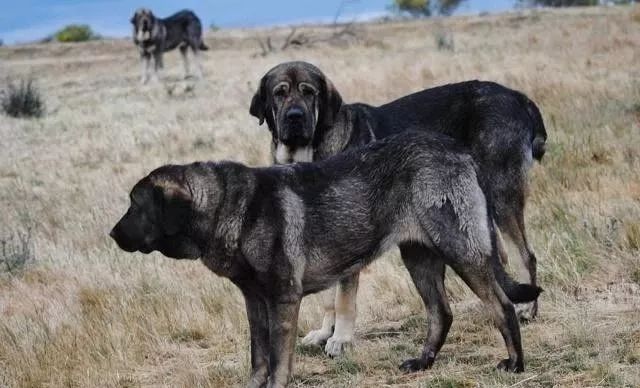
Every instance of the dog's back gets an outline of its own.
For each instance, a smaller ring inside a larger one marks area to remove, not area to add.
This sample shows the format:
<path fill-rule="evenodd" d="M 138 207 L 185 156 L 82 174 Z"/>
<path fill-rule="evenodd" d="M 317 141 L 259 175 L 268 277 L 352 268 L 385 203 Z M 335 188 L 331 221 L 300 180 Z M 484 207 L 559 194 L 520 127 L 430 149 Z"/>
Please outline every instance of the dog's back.
<path fill-rule="evenodd" d="M 332 281 L 357 267 L 365 264 L 400 241 L 411 240 L 432 245 L 431 238 L 440 240 L 446 237 L 424 237 L 424 229 L 436 230 L 440 226 L 424 224 L 432 217 L 424 212 L 433 207 L 439 208 L 448 201 L 462 225 L 486 224 L 487 213 L 475 214 L 473 209 L 487 209 L 482 193 L 476 179 L 474 161 L 454 140 L 441 134 L 428 132 L 406 131 L 365 146 L 342 153 L 324 161 L 313 163 L 299 163 L 292 166 L 267 168 L 264 172 L 274 173 L 284 180 L 292 194 L 300 198 L 306 210 L 305 219 L 314 221 L 306 224 L 305 231 L 310 248 L 306 254 L 316 259 L 310 269 L 316 282 Z M 488 232 L 484 237 L 475 236 L 475 231 L 488 229 L 475 226 L 470 228 L 471 241 L 484 241 L 483 253 L 491 254 Z M 332 265 L 321 265 L 323 257 L 331 257 Z M 311 286 L 312 290 L 323 287 Z"/>
<path fill-rule="evenodd" d="M 208 50 L 208 47 L 203 43 L 202 36 L 202 25 L 200 20 L 193 11 L 185 9 L 178 12 L 168 17 L 161 20 L 166 29 L 165 51 L 171 50 L 183 42 L 188 42 L 193 46 L 200 50 Z"/>
<path fill-rule="evenodd" d="M 352 109 L 362 118 L 361 123 L 367 123 L 371 128 L 377 140 L 408 129 L 435 131 L 448 135 L 465 145 L 473 147 L 480 145 L 484 151 L 489 147 L 482 145 L 484 139 L 494 140 L 498 137 L 508 135 L 508 141 L 513 144 L 521 143 L 528 149 L 533 148 L 533 155 L 539 161 L 544 153 L 544 146 L 547 136 L 540 112 L 535 104 L 523 94 L 493 82 L 475 80 L 445 85 L 427 89 L 414 93 L 377 107 L 360 104 L 346 105 L 346 109 Z M 486 122 L 487 118 L 492 118 L 500 122 Z M 361 144 L 351 144 L 356 147 Z M 513 148 L 510 143 L 507 148 Z"/>

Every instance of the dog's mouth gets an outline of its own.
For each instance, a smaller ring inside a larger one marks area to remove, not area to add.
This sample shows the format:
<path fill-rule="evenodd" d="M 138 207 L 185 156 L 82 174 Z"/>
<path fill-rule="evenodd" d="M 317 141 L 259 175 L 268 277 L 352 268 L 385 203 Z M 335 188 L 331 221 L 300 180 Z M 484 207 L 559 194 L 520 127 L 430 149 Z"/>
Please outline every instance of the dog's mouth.
<path fill-rule="evenodd" d="M 314 114 L 310 112 L 306 109 L 299 106 L 295 106 L 291 108 L 282 110 L 279 114 L 279 118 L 277 127 L 277 140 L 293 150 L 299 148 L 308 147 L 312 141 L 314 131 L 315 119 Z"/>
<path fill-rule="evenodd" d="M 196 243 L 192 239 L 183 236 L 182 238 L 170 240 L 162 240 L 156 249 L 167 257 L 180 260 L 196 260 L 202 257 L 202 253 Z"/>
<path fill-rule="evenodd" d="M 281 129 L 278 141 L 282 143 L 291 148 L 297 148 L 304 147 L 308 146 L 311 142 L 311 135 L 312 131 L 307 128 L 303 123 L 285 123 L 281 125 Z"/>
<path fill-rule="evenodd" d="M 151 28 L 143 26 L 137 30 L 136 34 L 136 38 L 138 42 L 142 43 L 146 43 L 151 41 Z"/>
<path fill-rule="evenodd" d="M 152 244 L 146 242 L 138 243 L 132 240 L 121 233 L 119 233 L 115 228 L 108 234 L 117 244 L 119 248 L 129 253 L 138 252 L 138 251 L 145 254 L 151 253 L 154 249 L 152 248 Z"/>
<path fill-rule="evenodd" d="M 112 231 L 109 235 L 117 244 L 119 248 L 127 252 L 132 253 L 138 251 L 139 248 L 134 244 L 130 243 L 132 242 L 125 241 Z"/>

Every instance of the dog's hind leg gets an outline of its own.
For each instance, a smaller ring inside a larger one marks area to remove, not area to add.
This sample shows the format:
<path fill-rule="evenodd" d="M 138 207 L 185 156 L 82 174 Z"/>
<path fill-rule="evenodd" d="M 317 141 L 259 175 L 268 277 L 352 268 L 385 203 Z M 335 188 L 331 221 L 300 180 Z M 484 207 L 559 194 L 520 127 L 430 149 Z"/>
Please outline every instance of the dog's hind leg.
<path fill-rule="evenodd" d="M 250 329 L 251 355 L 251 373 L 248 386 L 254 388 L 265 387 L 269 373 L 269 350 L 270 346 L 269 327 L 269 318 L 266 304 L 262 299 L 249 293 L 245 293 L 245 300 L 246 308 Z"/>
<path fill-rule="evenodd" d="M 337 286 L 335 298 L 335 328 L 332 335 L 327 341 L 325 348 L 325 352 L 330 356 L 335 357 L 341 355 L 352 344 L 355 330 L 355 322 L 357 313 L 356 304 L 356 300 L 359 281 L 359 272 L 354 275 L 341 279 Z"/>
<path fill-rule="evenodd" d="M 310 331 L 303 339 L 302 343 L 306 345 L 313 345 L 322 346 L 333 333 L 336 318 L 335 309 L 336 292 L 337 286 L 321 292 L 320 295 L 324 312 L 322 324 L 320 329 Z"/>
<path fill-rule="evenodd" d="M 185 44 L 179 46 L 179 48 L 183 64 L 185 74 L 184 78 L 186 79 L 189 78 L 190 74 L 189 64 L 188 53 L 189 46 Z"/>
<path fill-rule="evenodd" d="M 491 313 L 494 322 L 501 333 L 507 348 L 509 358 L 503 360 L 497 365 L 498 369 L 519 373 L 524 371 L 524 361 L 519 324 L 513 305 L 496 279 L 491 269 L 491 265 L 487 263 L 492 258 L 486 257 L 481 260 L 474 259 L 466 260 L 453 260 L 449 263 L 455 271 L 481 300 Z"/>
<path fill-rule="evenodd" d="M 270 330 L 269 334 L 270 344 L 270 355 L 269 360 L 270 374 L 268 380 L 268 388 L 284 388 L 287 384 L 293 372 L 293 367 L 295 352 L 296 333 L 297 327 L 301 296 L 296 294 L 279 297 L 267 303 Z"/>
<path fill-rule="evenodd" d="M 512 210 L 507 217 L 503 217 L 499 221 L 499 228 L 508 238 L 516 248 L 520 259 L 518 277 L 522 281 L 532 285 L 537 285 L 537 259 L 533 251 L 528 242 L 525 229 L 523 206 Z M 538 311 L 538 303 L 537 300 L 533 302 L 522 304 L 518 304 L 516 307 L 517 312 L 520 319 L 526 321 L 534 319 Z"/>
<path fill-rule="evenodd" d="M 496 233 L 496 246 L 499 257 L 501 262 L 503 266 L 507 266 L 508 264 L 508 255 L 506 249 L 504 240 L 500 231 L 497 225 L 494 220 L 494 229 Z"/>
<path fill-rule="evenodd" d="M 452 313 L 448 302 L 444 283 L 445 269 L 444 262 L 433 252 L 424 246 L 412 243 L 400 244 L 401 257 L 410 274 L 427 309 L 427 338 L 420 358 L 406 360 L 399 367 L 408 373 L 431 368 L 439 351 L 444 343 L 452 322 Z"/>
<path fill-rule="evenodd" d="M 504 237 L 517 249 L 517 260 L 512 261 L 512 265 L 517 268 L 518 280 L 536 286 L 537 278 L 536 257 L 528 242 L 525 230 L 524 214 L 527 194 L 528 194 L 528 168 L 523 161 L 524 168 L 508 168 L 486 165 L 482 166 L 481 171 L 491 171 L 491 177 L 487 176 L 480 180 L 487 183 L 485 189 L 489 191 L 495 211 L 495 221 L 499 229 L 498 240 L 499 249 L 502 242 L 500 236 Z M 532 320 L 537 314 L 538 308 L 537 301 L 529 303 L 516 305 L 516 309 L 521 320 Z"/>
<path fill-rule="evenodd" d="M 203 74 L 202 67 L 200 59 L 200 52 L 198 48 L 192 46 L 193 59 L 195 66 L 196 76 L 199 80 L 203 78 Z"/>

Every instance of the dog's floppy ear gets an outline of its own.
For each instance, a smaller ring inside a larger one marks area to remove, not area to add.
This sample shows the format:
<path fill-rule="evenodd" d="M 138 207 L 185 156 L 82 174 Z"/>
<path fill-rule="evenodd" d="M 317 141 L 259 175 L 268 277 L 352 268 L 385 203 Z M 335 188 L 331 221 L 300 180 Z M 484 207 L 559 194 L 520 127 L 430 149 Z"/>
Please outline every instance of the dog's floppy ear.
<path fill-rule="evenodd" d="M 331 127 L 335 121 L 337 115 L 343 103 L 342 98 L 329 79 L 325 78 L 321 84 L 320 101 L 318 122 L 318 126 L 326 128 Z"/>
<path fill-rule="evenodd" d="M 173 235 L 179 232 L 184 225 L 188 221 L 192 200 L 192 195 L 188 187 L 172 180 L 163 180 L 155 183 L 154 189 L 154 193 L 157 203 L 161 204 L 161 211 L 162 225 L 164 232 L 168 235 Z"/>
<path fill-rule="evenodd" d="M 130 19 L 130 23 L 135 25 L 136 23 L 136 19 L 137 13 L 133 15 Z"/>
<path fill-rule="evenodd" d="M 267 75 L 265 75 L 261 80 L 258 89 L 254 95 L 251 102 L 250 109 L 250 114 L 255 117 L 259 119 L 259 125 L 262 125 L 264 123 L 266 114 L 266 92 L 265 88 Z"/>

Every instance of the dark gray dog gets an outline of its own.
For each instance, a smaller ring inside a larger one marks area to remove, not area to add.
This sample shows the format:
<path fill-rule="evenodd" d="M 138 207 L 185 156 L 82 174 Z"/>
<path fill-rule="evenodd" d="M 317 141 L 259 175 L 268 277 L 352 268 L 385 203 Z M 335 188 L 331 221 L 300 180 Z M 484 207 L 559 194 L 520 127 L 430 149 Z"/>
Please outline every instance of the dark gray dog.
<path fill-rule="evenodd" d="M 539 111 L 535 104 L 521 93 L 490 82 L 472 81 L 446 85 L 421 91 L 377 107 L 361 104 L 345 104 L 331 82 L 317 67 L 305 62 L 291 62 L 278 65 L 265 74 L 251 103 L 250 113 L 259 119 L 261 124 L 266 120 L 272 135 L 272 154 L 275 163 L 289 163 L 295 161 L 315 161 L 410 128 L 440 132 L 449 135 L 468 148 L 479 168 L 479 182 L 486 195 L 492 198 L 495 209 L 495 220 L 500 229 L 517 247 L 528 284 L 536 285 L 536 258 L 525 233 L 524 214 L 525 201 L 528 189 L 528 171 L 534 159 L 540 160 L 545 151 L 546 131 Z M 326 341 L 325 351 L 331 355 L 339 355 L 353 339 L 358 279 L 357 275 L 340 281 L 337 294 L 333 292 L 324 295 L 325 316 L 321 328 L 310 332 L 305 338 L 304 343 L 320 345 Z M 519 306 L 519 313 L 522 319 L 533 319 L 537 312 L 537 303 Z M 498 239 L 502 248 L 501 236 L 498 232 Z"/>
<path fill-rule="evenodd" d="M 163 68 L 163 53 L 179 47 L 185 70 L 185 77 L 189 77 L 189 70 L 188 49 L 192 51 L 195 64 L 196 77 L 201 78 L 202 72 L 198 57 L 200 50 L 209 50 L 202 40 L 202 26 L 199 18 L 191 10 L 183 10 L 164 19 L 157 18 L 149 9 L 141 8 L 136 11 L 130 21 L 133 25 L 133 39 L 140 52 L 142 63 L 142 76 L 141 83 L 145 83 L 149 80 L 151 61 L 152 57 L 154 61 L 154 71 L 153 76 L 157 77 L 158 70 Z"/>
<path fill-rule="evenodd" d="M 533 286 L 515 283 L 506 273 L 498 257 L 495 233 L 489 213 L 489 206 L 477 181 L 474 162 L 469 155 L 457 150 L 452 140 L 432 133 L 408 131 L 316 163 L 304 163 L 266 168 L 251 168 L 231 162 L 162 166 L 138 182 L 131 190 L 131 206 L 110 234 L 123 250 L 147 253 L 157 250 L 169 257 L 180 259 L 201 259 L 208 268 L 236 284 L 244 294 L 251 333 L 251 387 L 280 387 L 286 385 L 292 372 L 298 313 L 302 297 L 332 286 L 337 280 L 356 273 L 394 245 L 400 246 L 403 261 L 428 309 L 428 333 L 422 356 L 401 363 L 404 371 L 416 371 L 431 367 L 446 338 L 453 319 L 444 287 L 445 264 L 450 266 L 480 298 L 492 316 L 506 343 L 509 357 L 498 364 L 498 368 L 515 372 L 524 371 L 519 325 L 512 302 L 534 301 L 542 289 Z"/>

